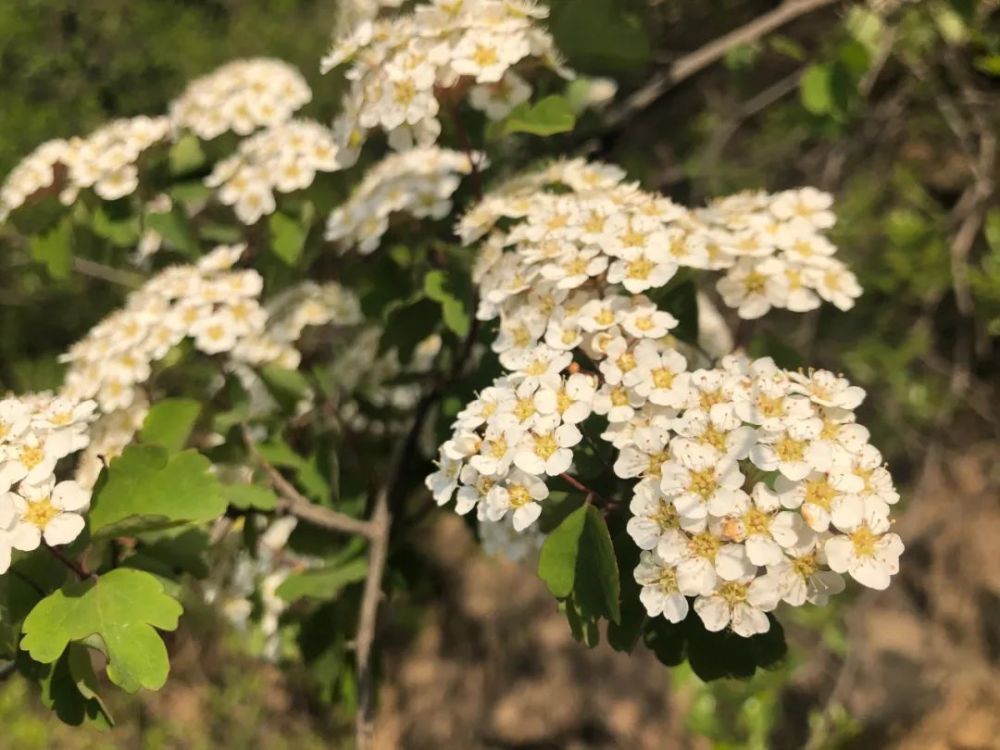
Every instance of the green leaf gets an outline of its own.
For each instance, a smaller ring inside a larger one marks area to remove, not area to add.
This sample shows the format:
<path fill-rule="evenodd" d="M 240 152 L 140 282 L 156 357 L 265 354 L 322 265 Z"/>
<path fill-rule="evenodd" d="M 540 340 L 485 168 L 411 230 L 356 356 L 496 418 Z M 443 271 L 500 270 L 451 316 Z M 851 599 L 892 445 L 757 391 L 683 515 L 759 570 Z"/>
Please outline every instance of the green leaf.
<path fill-rule="evenodd" d="M 550 27 L 559 49 L 567 55 L 574 68 L 597 75 L 626 72 L 643 66 L 650 58 L 650 42 L 640 19 L 630 12 L 622 0 L 560 0 L 553 3 Z"/>
<path fill-rule="evenodd" d="M 162 585 L 153 575 L 140 571 L 120 568 L 106 573 L 97 580 L 68 584 L 41 601 L 25 619 L 21 646 L 35 660 L 42 663 L 52 663 L 58 660 L 69 644 L 98 636 L 102 642 L 108 659 L 107 672 L 111 681 L 128 692 L 135 692 L 140 688 L 157 690 L 165 683 L 169 669 L 169 660 L 164 643 L 154 628 L 167 631 L 176 629 L 182 610 L 181 605 L 165 593 Z"/>
<path fill-rule="evenodd" d="M 250 484 L 223 485 L 222 492 L 227 502 L 234 507 L 244 510 L 272 511 L 278 507 L 278 499 L 275 493 L 269 488 L 260 485 Z"/>
<path fill-rule="evenodd" d="M 619 621 L 609 623 L 607 630 L 607 639 L 610 646 L 616 650 L 629 653 L 634 649 L 647 618 L 645 609 L 640 599 L 641 588 L 635 580 L 633 572 L 640 559 L 640 551 L 626 532 L 615 536 L 615 550 L 619 565 L 619 578 L 621 597 L 621 617 Z"/>
<path fill-rule="evenodd" d="M 586 509 L 586 519 L 580 540 L 575 577 L 574 590 L 582 612 L 594 616 L 603 616 L 616 623 L 621 620 L 619 570 L 615 553 L 606 524 L 600 512 L 591 504 Z"/>
<path fill-rule="evenodd" d="M 696 284 L 690 279 L 682 279 L 677 283 L 669 285 L 659 294 L 654 293 L 650 296 L 660 308 L 670 313 L 678 320 L 678 324 L 670 333 L 677 338 L 688 343 L 697 344 L 699 328 L 699 321 Z"/>
<path fill-rule="evenodd" d="M 71 726 L 79 726 L 87 723 L 100 730 L 106 730 L 113 726 L 113 719 L 98 695 L 96 689 L 96 676 L 90 663 L 87 647 L 72 642 L 64 654 L 50 668 L 33 662 L 23 668 L 26 677 L 38 679 L 41 690 L 41 702 L 48 708 L 54 711 L 62 722 Z"/>
<path fill-rule="evenodd" d="M 165 448 L 155 445 L 132 445 L 112 461 L 107 472 L 107 480 L 98 486 L 88 518 L 92 534 L 123 535 L 166 528 L 187 522 L 200 523 L 214 519 L 225 511 L 226 505 L 218 480 L 210 473 L 211 462 L 196 451 L 188 450 L 171 455 Z"/>
<path fill-rule="evenodd" d="M 141 428 L 140 434 L 141 442 L 160 445 L 172 453 L 182 450 L 186 444 L 201 412 L 201 404 L 191 399 L 172 398 L 161 400 L 152 406 Z"/>
<path fill-rule="evenodd" d="M 992 76 L 1000 76 L 1000 54 L 978 56 L 974 61 L 974 66 L 980 71 Z"/>
<path fill-rule="evenodd" d="M 158 232 L 166 242 L 178 250 L 190 255 L 198 254 L 197 242 L 191 230 L 186 215 L 176 206 L 168 212 L 148 212 L 145 217 L 145 226 Z"/>
<path fill-rule="evenodd" d="M 100 204 L 94 211 L 91 218 L 91 229 L 99 236 L 110 241 L 114 245 L 120 247 L 131 247 L 136 243 L 140 235 L 139 220 L 133 216 L 123 219 L 111 219 Z"/>
<path fill-rule="evenodd" d="M 440 305 L 427 297 L 422 297 L 412 302 L 392 308 L 388 313 L 384 330 L 379 345 L 380 353 L 396 348 L 401 363 L 405 364 L 409 363 L 418 344 L 435 330 L 440 319 Z"/>
<path fill-rule="evenodd" d="M 292 573 L 276 589 L 276 595 L 287 602 L 293 602 L 303 598 L 330 599 L 336 596 L 343 587 L 365 579 L 368 567 L 366 558 L 357 558 L 349 562 Z"/>
<path fill-rule="evenodd" d="M 277 212 L 270 215 L 268 222 L 270 237 L 270 250 L 287 265 L 294 267 L 301 258 L 308 232 L 308 226 L 304 226 L 294 219 L 281 212 Z"/>
<path fill-rule="evenodd" d="M 503 132 L 508 135 L 514 133 L 527 133 L 544 137 L 572 130 L 575 124 L 575 117 L 569 103 L 564 97 L 557 95 L 550 95 L 533 105 L 526 102 L 515 108 L 506 119 Z"/>
<path fill-rule="evenodd" d="M 547 536 L 540 552 L 538 567 L 538 574 L 553 595 L 559 598 L 566 598 L 572 593 L 575 581 L 580 542 L 587 520 L 587 506 L 582 506 L 567 516 L 552 533 Z"/>
<path fill-rule="evenodd" d="M 72 268 L 73 255 L 72 250 L 72 226 L 71 219 L 67 216 L 60 221 L 56 227 L 44 234 L 32 237 L 30 246 L 32 256 L 35 260 L 44 264 L 51 277 L 58 280 L 67 279 Z"/>
<path fill-rule="evenodd" d="M 309 497 L 327 505 L 331 499 L 331 490 L 329 484 L 320 470 L 318 459 L 314 456 L 307 458 L 299 455 L 281 437 L 276 437 L 271 440 L 258 446 L 258 450 L 265 459 L 273 465 L 290 469 L 294 471 L 297 482 Z"/>
<path fill-rule="evenodd" d="M 170 149 L 168 153 L 169 168 L 172 175 L 177 176 L 187 174 L 200 168 L 205 162 L 205 156 L 198 138 L 191 134 L 186 134 L 179 139 Z"/>
<path fill-rule="evenodd" d="M 832 72 L 830 66 L 822 64 L 814 64 L 807 68 L 800 81 L 800 98 L 805 109 L 814 114 L 819 115 L 829 114 L 832 110 L 834 105 L 831 89 L 831 82 Z"/>
<path fill-rule="evenodd" d="M 309 393 L 310 389 L 309 381 L 301 371 L 282 367 L 272 364 L 262 366 L 259 370 L 262 379 L 270 392 L 283 407 L 290 411 L 294 409 L 295 405 Z"/>
<path fill-rule="evenodd" d="M 469 311 L 453 275 L 443 270 L 433 270 L 426 275 L 424 281 L 424 288 L 428 297 L 441 305 L 444 324 L 459 337 L 465 337 L 468 333 L 471 324 Z"/>

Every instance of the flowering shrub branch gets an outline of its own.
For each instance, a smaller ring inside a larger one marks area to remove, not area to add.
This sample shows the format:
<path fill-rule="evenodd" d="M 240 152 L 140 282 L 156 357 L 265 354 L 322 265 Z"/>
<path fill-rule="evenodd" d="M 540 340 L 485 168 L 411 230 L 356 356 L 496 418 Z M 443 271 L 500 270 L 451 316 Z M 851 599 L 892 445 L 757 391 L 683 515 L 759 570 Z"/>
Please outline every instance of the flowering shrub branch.
<path fill-rule="evenodd" d="M 0 192 L 0 211 L 57 281 L 75 271 L 126 286 L 126 297 L 64 353 L 59 391 L 10 395 L 0 401 L 0 625 L 15 632 L 10 658 L 94 671 L 88 650 L 103 652 L 109 680 L 127 691 L 162 686 L 170 665 L 159 631 L 176 628 L 182 602 L 198 597 L 256 636 L 260 656 L 281 661 L 322 652 L 326 693 L 355 696 L 358 745 L 369 747 L 374 733 L 376 644 L 381 599 L 407 575 L 392 555 L 411 530 L 411 506 L 448 505 L 474 522 L 486 551 L 533 558 L 578 639 L 592 646 L 603 618 L 613 647 L 630 652 L 641 639 L 668 664 L 679 653 L 699 664 L 737 652 L 767 664 L 782 653 L 778 607 L 821 604 L 845 587 L 844 574 L 873 589 L 888 587 L 903 548 L 890 516 L 898 497 L 882 458 L 853 413 L 866 394 L 841 376 L 824 370 L 789 371 L 734 350 L 721 307 L 738 319 L 853 305 L 862 288 L 825 233 L 835 222 L 832 196 L 810 187 L 768 193 L 747 191 L 691 209 L 640 188 L 618 166 L 561 157 L 557 139 L 546 163 L 525 165 L 499 143 L 565 134 L 600 92 L 572 106 L 564 82 L 573 78 L 544 25 L 547 10 L 531 0 L 436 0 L 396 13 L 397 3 L 349 5 L 322 70 L 342 76 L 348 90 L 333 128 L 297 114 L 314 96 L 299 72 L 268 58 L 236 61 L 190 84 L 163 116 L 118 120 L 85 137 L 44 143 L 8 176 Z M 65 692 L 98 725 L 112 722 L 104 706 L 73 684 Z M 35 580 L 41 546 L 61 569 Z M 319 630 L 324 634 L 318 652 L 303 644 Z M 425 458 L 439 442 L 435 471 Z M 699 292 L 705 273 L 719 277 Z M 437 144 L 451 135 L 458 151 Z"/>

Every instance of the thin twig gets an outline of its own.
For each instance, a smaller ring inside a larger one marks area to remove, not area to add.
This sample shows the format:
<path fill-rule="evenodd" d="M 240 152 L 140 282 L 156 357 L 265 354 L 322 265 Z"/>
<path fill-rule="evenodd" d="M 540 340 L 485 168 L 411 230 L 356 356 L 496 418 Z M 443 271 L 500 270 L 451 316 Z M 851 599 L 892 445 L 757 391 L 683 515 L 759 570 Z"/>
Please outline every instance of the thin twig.
<path fill-rule="evenodd" d="M 82 564 L 72 560 L 59 549 L 43 541 L 42 544 L 50 553 L 55 558 L 75 574 L 80 581 L 96 579 L 96 575 L 88 571 Z"/>
<path fill-rule="evenodd" d="M 678 59 L 665 70 L 655 76 L 626 99 L 620 106 L 608 110 L 604 120 L 604 127 L 608 130 L 616 128 L 633 115 L 647 108 L 673 87 L 724 57 L 733 48 L 752 42 L 778 28 L 808 13 L 833 4 L 840 0 L 787 0 L 782 5 L 725 35 Z"/>
<path fill-rule="evenodd" d="M 85 258 L 73 257 L 73 270 L 80 274 L 126 287 L 134 290 L 142 286 L 143 280 L 140 275 L 117 269 Z"/>
<path fill-rule="evenodd" d="M 558 476 L 572 486 L 586 495 L 590 496 L 597 500 L 606 507 L 613 507 L 619 504 L 617 500 L 613 500 L 606 498 L 599 493 L 571 475 L 564 472 Z"/>
<path fill-rule="evenodd" d="M 456 106 L 450 102 L 446 107 L 461 147 L 465 153 L 470 165 L 470 174 L 474 191 L 478 201 L 482 201 L 484 193 L 479 165 L 467 132 L 462 124 Z"/>
<path fill-rule="evenodd" d="M 242 436 L 248 451 L 267 476 L 271 484 L 281 497 L 281 507 L 284 511 L 313 525 L 332 531 L 363 536 L 372 540 L 374 529 L 371 523 L 316 504 L 304 496 L 272 465 L 261 454 L 246 424 L 241 424 Z"/>

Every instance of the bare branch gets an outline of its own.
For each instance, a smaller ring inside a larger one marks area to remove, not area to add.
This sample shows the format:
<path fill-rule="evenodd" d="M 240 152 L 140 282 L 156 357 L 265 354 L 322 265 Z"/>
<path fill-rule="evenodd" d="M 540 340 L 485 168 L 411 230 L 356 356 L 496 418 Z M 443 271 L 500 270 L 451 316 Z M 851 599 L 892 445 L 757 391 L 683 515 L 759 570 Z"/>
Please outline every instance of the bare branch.
<path fill-rule="evenodd" d="M 85 258 L 73 257 L 73 270 L 80 274 L 133 289 L 139 288 L 144 281 L 140 275 L 107 266 Z"/>
<path fill-rule="evenodd" d="M 244 442 L 253 459 L 267 475 L 271 484 L 281 497 L 281 509 L 313 525 L 335 532 L 360 535 L 372 539 L 374 529 L 371 523 L 316 504 L 304 496 L 272 465 L 262 456 L 247 426 L 242 424 L 241 429 Z"/>
<path fill-rule="evenodd" d="M 840 0 L 787 0 L 782 5 L 735 30 L 674 61 L 669 68 L 655 76 L 631 95 L 619 106 L 608 111 L 604 124 L 608 130 L 618 126 L 634 114 L 647 108 L 664 94 L 678 84 L 722 58 L 735 47 L 752 42 L 778 28 L 808 13 L 833 4 Z"/>

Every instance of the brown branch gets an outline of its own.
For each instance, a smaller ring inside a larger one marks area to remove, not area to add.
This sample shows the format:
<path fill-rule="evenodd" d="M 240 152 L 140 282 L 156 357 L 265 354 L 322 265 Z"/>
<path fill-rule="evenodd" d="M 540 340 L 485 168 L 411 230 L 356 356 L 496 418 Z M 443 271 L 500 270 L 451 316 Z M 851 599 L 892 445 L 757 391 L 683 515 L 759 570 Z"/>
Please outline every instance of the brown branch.
<path fill-rule="evenodd" d="M 743 26 L 708 43 L 696 50 L 675 60 L 666 70 L 658 74 L 631 95 L 619 106 L 609 110 L 605 117 L 604 124 L 605 129 L 614 129 L 634 114 L 646 109 L 669 90 L 722 58 L 735 47 L 752 42 L 778 28 L 804 15 L 835 3 L 840 0 L 787 0 L 781 6 L 756 18 Z"/>
<path fill-rule="evenodd" d="M 73 257 L 73 270 L 83 275 L 133 289 L 141 287 L 144 280 L 140 275 L 117 269 L 85 258 Z"/>
<path fill-rule="evenodd" d="M 51 555 L 76 575 L 80 581 L 96 579 L 96 575 L 88 570 L 81 564 L 74 561 L 67 556 L 60 550 L 43 541 L 42 545 L 48 550 Z"/>
<path fill-rule="evenodd" d="M 266 474 L 272 486 L 281 497 L 281 509 L 286 512 L 313 525 L 335 532 L 360 535 L 370 539 L 374 539 L 374 528 L 371 522 L 355 518 L 346 514 L 315 504 L 299 492 L 296 487 L 262 456 L 246 424 L 240 424 L 244 443 L 254 460 Z"/>

